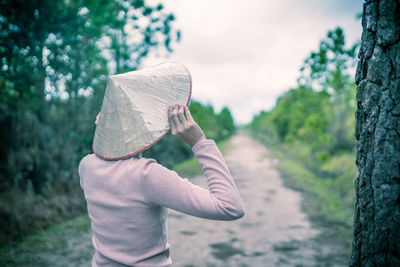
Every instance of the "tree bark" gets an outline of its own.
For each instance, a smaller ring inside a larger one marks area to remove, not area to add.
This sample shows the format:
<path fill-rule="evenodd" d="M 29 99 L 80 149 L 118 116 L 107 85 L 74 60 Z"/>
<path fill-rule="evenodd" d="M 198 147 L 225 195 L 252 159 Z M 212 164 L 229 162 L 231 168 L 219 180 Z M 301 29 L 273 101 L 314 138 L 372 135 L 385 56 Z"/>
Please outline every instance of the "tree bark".
<path fill-rule="evenodd" d="M 362 24 L 363 28 L 362 41 L 356 75 L 357 91 L 357 103 L 355 136 L 357 141 L 357 163 L 359 174 L 355 182 L 356 198 L 352 255 L 349 266 L 400 266 L 400 0 L 364 0 Z"/>

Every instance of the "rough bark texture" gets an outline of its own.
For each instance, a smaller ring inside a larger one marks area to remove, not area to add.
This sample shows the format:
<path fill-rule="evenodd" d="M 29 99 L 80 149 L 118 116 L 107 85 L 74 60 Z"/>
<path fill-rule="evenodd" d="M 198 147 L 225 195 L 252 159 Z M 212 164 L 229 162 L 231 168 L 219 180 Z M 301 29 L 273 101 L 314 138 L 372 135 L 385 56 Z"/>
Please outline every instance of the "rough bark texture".
<path fill-rule="evenodd" d="M 356 127 L 355 134 L 357 141 L 357 163 L 359 174 L 355 183 L 357 199 L 355 209 L 354 231 L 352 255 L 349 266 L 400 266 L 400 105 L 400 0 L 367 0 L 364 2 L 362 24 L 363 28 L 362 43 L 359 56 L 360 60 L 357 69 L 356 75 L 358 108 L 356 112 Z"/>

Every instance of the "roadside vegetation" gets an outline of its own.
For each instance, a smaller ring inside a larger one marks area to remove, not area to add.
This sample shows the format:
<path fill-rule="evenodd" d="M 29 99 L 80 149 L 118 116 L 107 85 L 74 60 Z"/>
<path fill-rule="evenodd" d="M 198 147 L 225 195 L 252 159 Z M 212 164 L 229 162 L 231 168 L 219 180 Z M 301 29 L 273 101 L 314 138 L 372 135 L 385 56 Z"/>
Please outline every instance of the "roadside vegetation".
<path fill-rule="evenodd" d="M 343 233 L 342 238 L 350 245 L 355 196 L 354 191 L 354 181 L 357 176 L 355 161 L 354 115 L 356 110 L 355 93 L 356 89 L 353 77 L 357 44 L 347 48 L 345 41 L 345 37 L 341 27 L 328 32 L 326 37 L 322 40 L 317 51 L 311 53 L 304 62 L 298 82 L 298 87 L 291 89 L 279 97 L 274 108 L 269 111 L 261 111 L 246 128 L 253 136 L 271 149 L 274 156 L 279 159 L 278 167 L 288 185 L 306 193 L 306 199 L 305 208 L 311 216 L 315 216 L 338 229 L 338 233 Z"/>

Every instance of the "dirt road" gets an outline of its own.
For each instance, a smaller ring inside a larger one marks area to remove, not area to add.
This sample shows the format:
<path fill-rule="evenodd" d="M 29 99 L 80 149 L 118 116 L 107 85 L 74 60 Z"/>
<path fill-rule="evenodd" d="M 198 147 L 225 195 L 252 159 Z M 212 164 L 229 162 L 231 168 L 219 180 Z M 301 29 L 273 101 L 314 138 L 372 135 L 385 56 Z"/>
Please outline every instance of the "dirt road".
<path fill-rule="evenodd" d="M 231 222 L 224 222 L 204 220 L 185 215 L 174 211 L 170 211 L 169 222 L 169 242 L 171 246 L 172 258 L 175 266 L 347 266 L 347 260 L 343 255 L 342 248 L 338 247 L 328 240 L 321 240 L 322 229 L 313 227 L 306 215 L 301 209 L 302 197 L 300 193 L 284 187 L 280 175 L 276 169 L 277 160 L 269 157 L 268 150 L 244 134 L 240 134 L 233 137 L 231 141 L 231 149 L 226 153 L 225 158 L 234 178 L 243 200 L 246 211 L 245 217 L 237 221 Z M 199 176 L 192 180 L 195 183 L 206 186 L 204 177 Z"/>
<path fill-rule="evenodd" d="M 246 209 L 246 215 L 241 220 L 230 222 L 224 222 L 199 219 L 171 210 L 169 214 L 169 240 L 174 266 L 281 266 L 347 266 L 347 259 L 343 248 L 325 238 L 324 232 L 330 230 L 315 226 L 310 222 L 307 216 L 301 209 L 302 197 L 300 193 L 284 187 L 279 173 L 276 168 L 277 160 L 270 157 L 267 149 L 254 141 L 245 134 L 241 133 L 231 138 L 231 145 L 226 153 L 225 157 L 241 195 Z M 89 233 L 69 239 L 67 248 L 40 256 L 42 259 L 46 259 L 48 266 L 89 266 L 92 252 Z M 193 183 L 207 187 L 205 177 L 199 176 L 192 179 Z"/>

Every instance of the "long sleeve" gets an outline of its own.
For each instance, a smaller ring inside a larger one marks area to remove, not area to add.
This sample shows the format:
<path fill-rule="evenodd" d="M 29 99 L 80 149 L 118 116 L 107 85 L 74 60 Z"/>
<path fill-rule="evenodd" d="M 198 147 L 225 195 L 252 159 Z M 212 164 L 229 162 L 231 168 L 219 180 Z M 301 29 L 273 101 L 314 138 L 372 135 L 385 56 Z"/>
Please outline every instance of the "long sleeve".
<path fill-rule="evenodd" d="M 205 189 L 193 184 L 189 181 L 180 177 L 176 172 L 169 170 L 158 164 L 153 160 L 148 160 L 145 165 L 141 182 L 145 198 L 148 203 L 155 205 L 163 206 L 188 214 L 198 217 L 217 220 L 234 220 L 243 217 L 245 213 L 241 199 L 232 177 L 221 154 L 213 140 L 202 140 L 192 147 L 194 154 L 202 168 L 208 182 L 209 190 Z"/>

